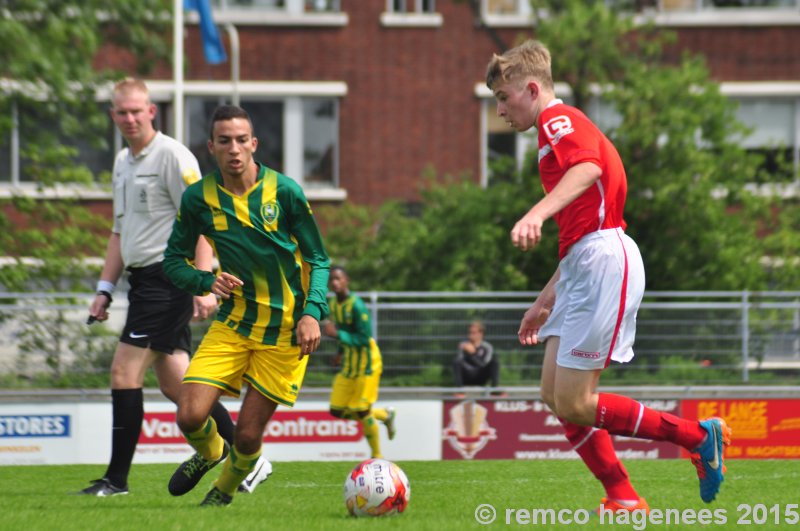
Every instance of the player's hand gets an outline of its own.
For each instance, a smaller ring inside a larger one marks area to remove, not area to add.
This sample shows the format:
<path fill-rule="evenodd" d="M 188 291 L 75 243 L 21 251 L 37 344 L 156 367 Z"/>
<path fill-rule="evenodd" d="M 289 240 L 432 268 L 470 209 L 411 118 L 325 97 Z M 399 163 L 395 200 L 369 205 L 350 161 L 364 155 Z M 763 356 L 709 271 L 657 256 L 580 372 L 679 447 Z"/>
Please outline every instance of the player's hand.
<path fill-rule="evenodd" d="M 542 233 L 542 226 L 545 220 L 534 211 L 536 210 L 531 210 L 522 218 L 516 223 L 511 232 L 511 239 L 514 246 L 524 251 L 531 249 L 537 245 L 541 241 Z"/>
<path fill-rule="evenodd" d="M 328 320 L 322 322 L 322 332 L 325 336 L 334 338 L 338 337 L 338 331 L 335 325 L 332 321 Z"/>
<path fill-rule="evenodd" d="M 475 354 L 477 349 L 473 343 L 469 341 L 462 341 L 459 346 L 460 350 L 461 350 L 468 354 Z"/>
<path fill-rule="evenodd" d="M 214 313 L 217 307 L 217 297 L 212 292 L 204 296 L 197 296 L 193 297 L 193 304 L 194 310 L 192 319 L 195 321 L 200 321 L 204 320 Z"/>
<path fill-rule="evenodd" d="M 341 363 L 342 355 L 338 353 L 336 355 L 332 357 L 331 362 L 331 366 L 333 367 L 337 367 L 341 365 Z"/>
<path fill-rule="evenodd" d="M 318 347 L 321 339 L 320 326 L 318 321 L 310 315 L 303 315 L 297 324 L 296 333 L 297 341 L 301 351 L 299 359 L 314 352 Z"/>
<path fill-rule="evenodd" d="M 89 308 L 90 319 L 93 318 L 92 321 L 96 321 L 101 322 L 105 321 L 109 318 L 108 309 L 110 302 L 107 296 L 101 294 L 97 294 Z"/>
<path fill-rule="evenodd" d="M 242 286 L 243 282 L 235 276 L 225 272 L 221 272 L 215 279 L 211 287 L 211 292 L 214 294 L 219 296 L 224 299 L 228 299 L 233 291 L 237 288 Z"/>
<path fill-rule="evenodd" d="M 534 345 L 538 343 L 538 333 L 540 329 L 548 319 L 550 314 L 550 310 L 535 302 L 525 313 L 522 319 L 518 333 L 519 340 L 522 345 Z"/>

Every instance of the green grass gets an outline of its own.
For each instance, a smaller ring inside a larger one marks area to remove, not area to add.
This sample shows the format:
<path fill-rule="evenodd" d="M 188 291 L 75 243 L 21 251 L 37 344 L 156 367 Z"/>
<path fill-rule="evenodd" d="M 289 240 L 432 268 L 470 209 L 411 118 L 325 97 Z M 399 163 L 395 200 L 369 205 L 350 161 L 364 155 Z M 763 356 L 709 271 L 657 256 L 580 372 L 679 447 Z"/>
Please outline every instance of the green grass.
<path fill-rule="evenodd" d="M 601 525 L 596 517 L 584 525 L 518 524 L 512 515 L 510 525 L 505 524 L 505 509 L 592 509 L 603 494 L 599 484 L 579 461 L 452 461 L 432 462 L 412 461 L 398 463 L 407 473 L 412 489 L 412 500 L 405 514 L 387 518 L 357 519 L 347 516 L 341 495 L 344 478 L 355 463 L 278 462 L 270 479 L 252 494 L 237 494 L 232 505 L 225 508 L 198 508 L 217 471 L 212 471 L 193 492 L 176 499 L 167 494 L 166 483 L 175 465 L 133 465 L 129 495 L 110 498 L 95 498 L 69 495 L 100 475 L 106 467 L 97 465 L 0 467 L 0 504 L 3 529 L 27 531 L 50 530 L 146 530 L 316 530 L 364 529 L 421 530 L 501 529 L 512 528 L 545 529 L 644 529 L 643 525 Z M 800 503 L 800 461 L 729 461 L 727 477 L 717 501 L 708 506 L 700 501 L 693 466 L 686 460 L 664 460 L 656 461 L 630 461 L 626 464 L 636 487 L 654 509 L 698 510 L 705 508 L 726 513 L 728 524 L 690 525 L 647 524 L 646 529 L 800 529 L 800 524 L 789 526 L 783 518 L 788 505 Z M 766 525 L 736 525 L 737 518 L 744 513 L 736 507 L 743 504 L 779 505 L 781 523 L 776 526 L 772 512 Z M 479 504 L 492 504 L 498 511 L 497 521 L 490 525 L 478 525 L 473 517 Z"/>

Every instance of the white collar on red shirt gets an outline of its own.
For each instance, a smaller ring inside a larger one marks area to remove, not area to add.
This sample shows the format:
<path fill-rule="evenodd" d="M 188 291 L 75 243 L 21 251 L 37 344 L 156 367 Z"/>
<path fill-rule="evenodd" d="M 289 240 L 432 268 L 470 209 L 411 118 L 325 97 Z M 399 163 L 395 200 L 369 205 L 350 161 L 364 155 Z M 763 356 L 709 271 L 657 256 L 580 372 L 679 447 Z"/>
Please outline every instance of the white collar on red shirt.
<path fill-rule="evenodd" d="M 563 100 L 557 98 L 552 100 L 546 105 L 545 109 L 549 108 L 556 105 L 564 103 L 563 102 Z"/>

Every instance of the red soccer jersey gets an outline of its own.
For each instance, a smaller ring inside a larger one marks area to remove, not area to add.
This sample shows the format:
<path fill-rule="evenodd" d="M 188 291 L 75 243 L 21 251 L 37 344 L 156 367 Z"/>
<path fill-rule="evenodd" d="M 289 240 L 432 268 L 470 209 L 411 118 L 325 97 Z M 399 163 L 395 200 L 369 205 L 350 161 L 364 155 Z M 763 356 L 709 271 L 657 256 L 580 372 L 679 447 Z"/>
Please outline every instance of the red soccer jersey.
<path fill-rule="evenodd" d="M 540 114 L 538 126 L 538 155 L 540 176 L 545 192 L 549 193 L 558 183 L 571 166 L 585 162 L 592 162 L 601 168 L 603 174 L 590 188 L 554 216 L 559 229 L 559 256 L 563 259 L 571 246 L 586 234 L 602 229 L 626 227 L 623 217 L 623 213 L 627 190 L 627 181 L 625 171 L 617 150 L 604 134 L 579 109 L 563 104 L 560 99 L 555 101 Z"/>

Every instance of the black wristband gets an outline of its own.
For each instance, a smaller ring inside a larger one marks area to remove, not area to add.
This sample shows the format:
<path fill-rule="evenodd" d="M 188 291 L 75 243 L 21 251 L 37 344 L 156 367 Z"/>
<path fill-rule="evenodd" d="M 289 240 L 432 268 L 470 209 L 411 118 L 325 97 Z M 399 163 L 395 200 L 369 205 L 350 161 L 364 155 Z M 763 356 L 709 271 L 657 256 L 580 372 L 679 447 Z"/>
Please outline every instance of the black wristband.
<path fill-rule="evenodd" d="M 107 291 L 103 290 L 98 290 L 100 291 L 96 291 L 97 295 L 101 295 L 105 296 L 108 300 L 109 306 L 113 301 L 113 299 L 111 293 Z"/>

